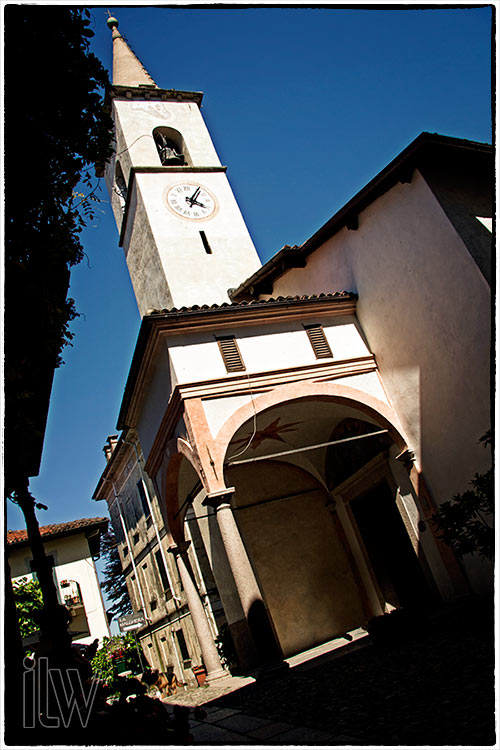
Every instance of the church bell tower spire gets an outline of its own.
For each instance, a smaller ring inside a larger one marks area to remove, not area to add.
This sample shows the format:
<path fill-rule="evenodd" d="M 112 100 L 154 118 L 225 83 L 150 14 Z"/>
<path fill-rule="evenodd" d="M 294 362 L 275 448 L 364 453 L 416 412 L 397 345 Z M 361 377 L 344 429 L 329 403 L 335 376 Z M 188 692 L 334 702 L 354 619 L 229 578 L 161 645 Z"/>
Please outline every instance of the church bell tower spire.
<path fill-rule="evenodd" d="M 228 291 L 257 270 L 261 264 L 226 176 L 226 167 L 221 164 L 200 111 L 202 93 L 158 88 L 119 32 L 117 20 L 111 16 L 108 20 L 113 40 L 113 82 L 111 97 L 116 143 L 115 155 L 106 167 L 106 180 L 130 275 L 141 315 L 156 310 L 229 302 Z"/>
<path fill-rule="evenodd" d="M 132 51 L 118 29 L 118 20 L 110 15 L 107 21 L 107 25 L 112 30 L 113 50 L 113 70 L 112 81 L 113 85 L 123 85 L 134 86 L 147 85 L 157 87 L 154 81 L 135 54 Z"/>

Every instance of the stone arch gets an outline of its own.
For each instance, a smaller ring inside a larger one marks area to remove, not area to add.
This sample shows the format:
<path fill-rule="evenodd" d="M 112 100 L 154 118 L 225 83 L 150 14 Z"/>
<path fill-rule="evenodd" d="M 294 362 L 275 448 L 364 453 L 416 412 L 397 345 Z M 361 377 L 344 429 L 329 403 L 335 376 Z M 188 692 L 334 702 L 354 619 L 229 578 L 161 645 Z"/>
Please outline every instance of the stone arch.
<path fill-rule="evenodd" d="M 401 452 L 407 449 L 407 442 L 397 416 L 393 409 L 372 395 L 353 387 L 335 383 L 305 383 L 301 382 L 280 386 L 242 406 L 228 418 L 217 434 L 213 458 L 217 474 L 222 477 L 224 472 L 224 463 L 229 445 L 233 436 L 242 425 L 253 417 L 254 413 L 258 414 L 272 407 L 302 399 L 323 400 L 351 406 L 377 421 L 383 428 L 388 429 L 389 435 Z"/>
<path fill-rule="evenodd" d="M 177 544 L 184 541 L 183 508 L 185 501 L 186 488 L 182 487 L 183 481 L 183 473 L 186 474 L 185 468 L 191 469 L 190 475 L 197 477 L 202 488 L 203 481 L 196 457 L 189 444 L 181 439 L 177 439 L 177 452 L 171 456 L 166 467 L 164 477 L 164 498 L 168 528 L 173 541 Z"/>

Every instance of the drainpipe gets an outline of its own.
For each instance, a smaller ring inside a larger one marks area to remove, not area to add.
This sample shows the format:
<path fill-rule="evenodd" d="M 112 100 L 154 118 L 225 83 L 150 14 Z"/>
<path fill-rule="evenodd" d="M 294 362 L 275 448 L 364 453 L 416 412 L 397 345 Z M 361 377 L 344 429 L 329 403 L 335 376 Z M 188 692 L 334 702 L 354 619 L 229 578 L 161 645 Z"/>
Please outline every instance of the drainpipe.
<path fill-rule="evenodd" d="M 127 440 L 123 440 L 124 445 L 125 444 L 131 445 L 134 449 L 141 476 L 141 479 L 145 493 L 146 498 L 156 537 L 162 559 L 173 598 L 179 603 L 183 600 L 175 595 L 173 584 L 162 545 L 158 527 L 155 517 L 149 492 L 144 476 L 138 453 L 136 444 Z"/>
<path fill-rule="evenodd" d="M 137 568 L 135 562 L 133 549 L 125 523 L 119 498 L 119 496 L 116 491 L 114 483 L 108 479 L 104 479 L 112 485 L 115 499 L 117 503 L 120 519 L 124 534 L 127 541 L 130 553 L 130 557 L 136 580 L 143 611 L 146 621 L 148 621 L 147 611 Z"/>

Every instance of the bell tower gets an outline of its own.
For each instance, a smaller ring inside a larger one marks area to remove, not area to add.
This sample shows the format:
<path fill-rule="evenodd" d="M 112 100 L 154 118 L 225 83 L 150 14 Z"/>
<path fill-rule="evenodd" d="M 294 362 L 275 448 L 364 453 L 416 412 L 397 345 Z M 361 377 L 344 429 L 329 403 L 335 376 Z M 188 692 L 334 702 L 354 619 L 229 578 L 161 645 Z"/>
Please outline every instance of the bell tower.
<path fill-rule="evenodd" d="M 118 21 L 111 16 L 107 22 L 112 32 L 113 46 L 113 83 L 111 95 L 116 144 L 115 155 L 106 168 L 106 181 L 111 198 L 111 203 L 141 316 L 151 310 L 187 306 L 229 302 L 227 290 L 238 285 L 261 265 L 226 175 L 226 169 L 220 162 L 200 112 L 202 93 L 159 88 L 142 65 L 118 30 Z"/>

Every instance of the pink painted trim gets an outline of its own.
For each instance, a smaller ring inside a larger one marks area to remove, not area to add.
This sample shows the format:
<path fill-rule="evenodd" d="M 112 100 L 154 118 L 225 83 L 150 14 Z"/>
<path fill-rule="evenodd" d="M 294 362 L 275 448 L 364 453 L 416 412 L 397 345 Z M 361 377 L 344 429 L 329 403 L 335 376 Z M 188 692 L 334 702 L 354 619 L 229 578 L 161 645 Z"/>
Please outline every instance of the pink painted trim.
<path fill-rule="evenodd" d="M 302 399 L 330 401 L 349 405 L 376 419 L 381 426 L 389 430 L 390 436 L 401 451 L 405 450 L 408 446 L 398 418 L 394 410 L 378 399 L 364 392 L 349 386 L 333 383 L 321 383 L 299 382 L 276 387 L 272 391 L 254 398 L 254 403 L 248 403 L 242 406 L 227 420 L 219 431 L 213 445 L 214 450 L 213 457 L 218 477 L 223 477 L 223 465 L 231 439 L 240 427 L 247 421 L 253 417 L 255 407 L 256 412 L 260 413 L 277 405 Z"/>

